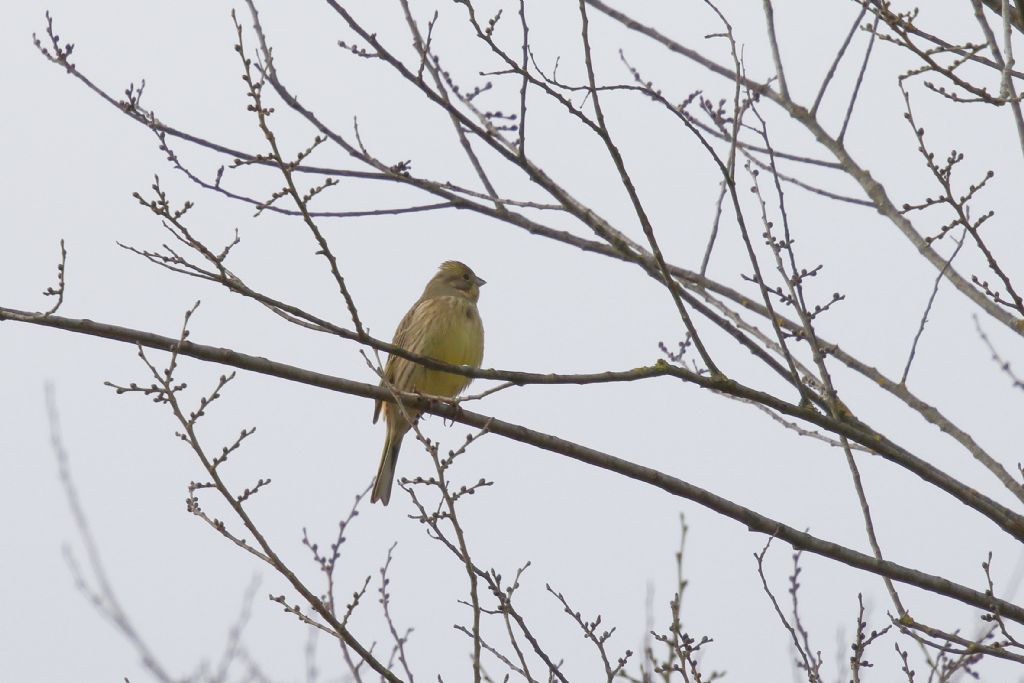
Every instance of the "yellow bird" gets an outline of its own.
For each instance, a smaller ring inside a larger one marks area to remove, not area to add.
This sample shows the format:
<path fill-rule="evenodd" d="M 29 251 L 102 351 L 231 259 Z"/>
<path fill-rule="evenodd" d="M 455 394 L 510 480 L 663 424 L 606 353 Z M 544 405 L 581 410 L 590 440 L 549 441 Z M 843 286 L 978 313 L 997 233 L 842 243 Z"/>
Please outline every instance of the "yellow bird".
<path fill-rule="evenodd" d="M 421 296 L 401 320 L 394 335 L 393 344 L 410 352 L 451 364 L 479 368 L 483 358 L 484 332 L 477 305 L 481 286 L 486 283 L 468 267 L 459 261 L 445 261 L 427 284 Z M 413 361 L 391 355 L 387 361 L 381 386 L 389 385 L 396 391 L 455 398 L 470 382 L 472 378 L 427 368 Z M 370 501 L 387 505 L 390 499 L 396 464 L 402 440 L 421 412 L 405 407 L 405 415 L 396 403 L 376 401 L 373 420 L 376 424 L 383 407 L 387 429 L 385 442 Z"/>

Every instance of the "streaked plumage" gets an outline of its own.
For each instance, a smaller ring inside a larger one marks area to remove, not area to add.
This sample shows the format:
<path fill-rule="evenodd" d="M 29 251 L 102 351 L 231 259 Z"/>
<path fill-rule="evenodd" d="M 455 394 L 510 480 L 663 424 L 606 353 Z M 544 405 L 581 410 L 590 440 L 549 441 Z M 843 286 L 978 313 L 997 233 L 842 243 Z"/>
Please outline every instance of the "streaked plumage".
<path fill-rule="evenodd" d="M 483 328 L 477 308 L 479 289 L 485 282 L 462 262 L 446 260 L 426 286 L 423 293 L 399 323 L 392 343 L 408 351 L 455 365 L 465 365 L 478 368 L 482 361 L 484 342 Z M 390 356 L 384 370 L 385 379 L 395 390 L 446 397 L 456 397 L 469 383 L 471 378 L 430 369 L 402 357 Z M 379 501 L 384 505 L 388 504 L 402 440 L 420 413 L 406 407 L 407 418 L 395 403 L 377 401 L 373 421 L 377 421 L 383 408 L 387 429 L 383 452 L 371 496 L 371 502 Z"/>

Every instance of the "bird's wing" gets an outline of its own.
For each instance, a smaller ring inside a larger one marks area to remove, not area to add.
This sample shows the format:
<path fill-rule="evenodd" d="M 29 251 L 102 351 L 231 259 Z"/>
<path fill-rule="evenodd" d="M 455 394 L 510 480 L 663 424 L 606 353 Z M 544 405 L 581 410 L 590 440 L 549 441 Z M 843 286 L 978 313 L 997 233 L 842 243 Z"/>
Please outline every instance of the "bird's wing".
<path fill-rule="evenodd" d="M 422 353 L 427 341 L 426 331 L 430 328 L 427 323 L 432 315 L 437 313 L 437 299 L 421 299 L 412 306 L 399 323 L 391 344 L 414 353 Z M 414 373 L 422 366 L 401 357 L 389 355 L 384 371 L 384 379 L 397 390 L 405 391 L 413 387 Z M 382 401 L 376 401 L 373 422 L 378 420 L 382 405 Z"/>

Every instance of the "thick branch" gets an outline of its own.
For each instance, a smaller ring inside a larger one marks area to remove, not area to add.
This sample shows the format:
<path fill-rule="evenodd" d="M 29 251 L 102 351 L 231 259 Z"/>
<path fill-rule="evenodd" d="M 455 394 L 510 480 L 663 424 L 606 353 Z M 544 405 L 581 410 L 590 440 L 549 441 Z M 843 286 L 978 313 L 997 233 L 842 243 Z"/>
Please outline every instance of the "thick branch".
<path fill-rule="evenodd" d="M 1024 609 L 948 580 L 859 552 L 800 531 L 692 484 L 654 469 L 526 427 L 469 411 L 442 401 L 404 393 L 400 397 L 404 405 L 494 433 L 545 450 L 657 487 L 673 495 L 691 500 L 720 514 L 745 524 L 750 530 L 778 537 L 798 550 L 805 550 L 856 568 L 948 597 L 987 611 L 995 610 L 1006 618 L 1024 624 Z M 203 345 L 122 327 L 55 316 L 40 318 L 8 309 L 0 309 L 0 320 L 15 320 L 102 337 L 166 351 L 176 349 L 177 354 L 226 365 L 330 390 L 378 400 L 393 401 L 394 397 L 387 388 L 323 374 L 227 349 Z M 724 392 L 734 383 L 693 374 L 692 382 Z M 842 431 L 856 432 L 851 427 Z"/>
<path fill-rule="evenodd" d="M 1012 25 L 1018 32 L 1024 33 L 1024 17 L 1019 7 L 1015 4 L 1010 6 L 1009 11 L 1009 18 Z M 1001 16 L 1003 11 L 1003 0 L 980 0 L 986 7 L 998 16 Z"/>

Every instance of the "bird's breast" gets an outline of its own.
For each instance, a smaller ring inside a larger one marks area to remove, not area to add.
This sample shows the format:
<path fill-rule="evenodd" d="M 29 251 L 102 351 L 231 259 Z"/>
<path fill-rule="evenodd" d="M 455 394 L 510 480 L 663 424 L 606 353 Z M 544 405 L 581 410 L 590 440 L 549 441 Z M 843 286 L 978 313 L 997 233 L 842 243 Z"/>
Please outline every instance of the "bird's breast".
<path fill-rule="evenodd" d="M 479 367 L 482 361 L 484 342 L 483 328 L 476 306 L 471 302 L 459 297 L 443 297 L 437 303 L 439 309 L 432 325 L 432 333 L 422 353 L 440 361 L 455 365 L 467 365 L 471 367 Z M 436 395 L 453 396 L 461 392 L 469 382 L 471 378 L 444 372 L 425 369 L 421 391 Z"/>

